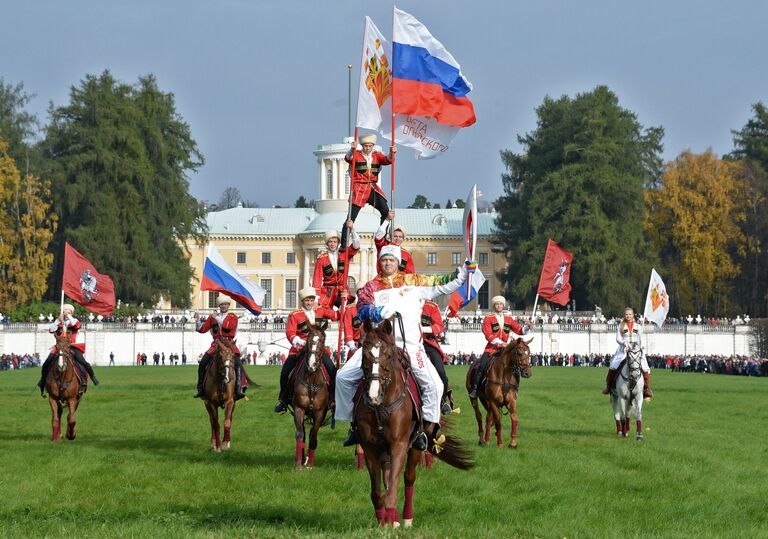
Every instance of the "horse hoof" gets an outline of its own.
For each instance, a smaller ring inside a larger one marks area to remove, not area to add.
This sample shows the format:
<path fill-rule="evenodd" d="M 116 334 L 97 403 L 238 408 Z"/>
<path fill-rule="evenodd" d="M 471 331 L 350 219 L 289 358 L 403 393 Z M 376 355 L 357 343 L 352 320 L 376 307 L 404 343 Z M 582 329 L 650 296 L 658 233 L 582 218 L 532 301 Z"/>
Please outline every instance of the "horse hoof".
<path fill-rule="evenodd" d="M 396 521 L 392 522 L 392 527 L 394 528 L 398 528 L 400 527 L 400 523 L 399 521 Z"/>
<path fill-rule="evenodd" d="M 510 442 L 508 447 L 512 449 L 517 449 L 518 445 L 517 442 Z"/>
<path fill-rule="evenodd" d="M 410 519 L 405 519 L 403 520 L 403 524 L 404 528 L 411 528 L 413 524 L 413 520 L 412 518 Z"/>
<path fill-rule="evenodd" d="M 70 435 L 71 434 L 67 434 L 67 439 L 71 441 L 75 440 L 76 436 L 75 432 Z"/>
<path fill-rule="evenodd" d="M 479 446 L 484 447 L 486 444 L 484 440 L 480 439 L 478 443 Z"/>
<path fill-rule="evenodd" d="M 294 470 L 298 472 L 302 470 L 303 468 L 303 466 L 299 463 L 297 463 L 294 468 Z"/>
<path fill-rule="evenodd" d="M 642 434 L 638 433 L 637 437 L 636 435 L 636 440 L 638 441 L 642 441 L 644 440 L 644 436 Z"/>

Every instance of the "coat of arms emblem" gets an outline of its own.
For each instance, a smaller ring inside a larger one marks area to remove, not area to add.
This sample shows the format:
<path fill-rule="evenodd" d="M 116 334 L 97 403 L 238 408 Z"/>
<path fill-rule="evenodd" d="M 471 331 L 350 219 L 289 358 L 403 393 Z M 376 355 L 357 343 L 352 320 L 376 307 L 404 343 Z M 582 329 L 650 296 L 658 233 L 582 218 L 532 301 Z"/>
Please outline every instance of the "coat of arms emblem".
<path fill-rule="evenodd" d="M 97 280 L 95 276 L 91 274 L 91 269 L 86 269 L 82 274 L 80 278 L 80 284 L 81 292 L 86 301 L 89 302 L 93 301 L 98 294 L 97 285 Z"/>

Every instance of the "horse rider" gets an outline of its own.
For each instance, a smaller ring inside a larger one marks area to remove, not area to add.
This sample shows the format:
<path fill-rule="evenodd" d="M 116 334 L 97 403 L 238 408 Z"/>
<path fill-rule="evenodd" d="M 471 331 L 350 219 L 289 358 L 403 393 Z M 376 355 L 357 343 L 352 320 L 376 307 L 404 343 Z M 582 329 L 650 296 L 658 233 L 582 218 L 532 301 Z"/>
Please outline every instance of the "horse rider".
<path fill-rule="evenodd" d="M 511 341 L 513 333 L 520 336 L 528 333 L 529 325 L 520 326 L 512 317 L 503 313 L 506 301 L 503 296 L 499 295 L 493 297 L 491 301 L 493 312 L 484 318 L 482 331 L 487 341 L 483 354 L 473 365 L 473 373 L 471 383 L 470 398 L 477 398 L 477 390 L 490 361 L 491 356 L 502 349 Z M 530 327 L 534 323 L 530 321 Z"/>
<path fill-rule="evenodd" d="M 74 306 L 70 304 L 64 304 L 60 315 L 49 327 L 49 333 L 59 335 L 64 331 L 68 332 L 71 345 L 71 350 L 73 357 L 86 371 L 95 385 L 99 385 L 99 381 L 96 378 L 92 366 L 84 359 L 85 343 L 78 342 L 78 333 L 81 328 L 81 324 L 74 316 Z M 42 395 L 44 392 L 46 378 L 51 365 L 55 359 L 58 351 L 54 345 L 43 364 L 41 370 L 41 377 L 38 384 Z"/>
<path fill-rule="evenodd" d="M 649 373 L 650 369 L 642 345 L 642 326 L 634 321 L 634 310 L 630 307 L 626 307 L 624 313 L 624 318 L 618 326 L 616 339 L 618 347 L 610 364 L 606 379 L 606 386 L 601 393 L 608 395 L 613 386 L 622 363 L 625 359 L 630 345 L 637 344 L 641 349 L 641 368 L 644 381 L 644 398 L 651 398 L 653 394 L 650 388 L 650 384 Z"/>
<path fill-rule="evenodd" d="M 340 306 L 342 298 L 346 296 L 347 285 L 344 281 L 345 265 L 350 264 L 354 256 L 360 251 L 360 239 L 354 229 L 354 223 L 349 219 L 346 224 L 352 232 L 352 245 L 339 250 L 340 240 L 339 233 L 335 231 L 329 231 L 325 233 L 325 241 L 327 250 L 320 254 L 315 263 L 312 286 L 320 291 L 319 304 L 328 308 L 335 306 Z"/>
<path fill-rule="evenodd" d="M 216 348 L 216 342 L 223 339 L 234 340 L 237 332 L 238 318 L 234 313 L 228 312 L 231 304 L 231 298 L 219 293 L 217 297 L 218 312 L 201 320 L 196 312 L 195 316 L 197 333 L 204 333 L 210 331 L 213 338 L 211 345 L 203 355 L 199 363 L 198 369 L 197 392 L 194 398 L 204 398 L 204 383 L 205 373 L 211 361 Z M 236 345 L 234 345 L 235 381 L 235 400 L 241 399 L 245 396 L 241 384 L 241 378 L 242 368 L 240 358 L 241 353 Z"/>
<path fill-rule="evenodd" d="M 291 344 L 289 355 L 283 364 L 280 376 L 280 390 L 278 402 L 273 410 L 277 413 L 286 412 L 288 405 L 287 393 L 289 377 L 296 365 L 299 357 L 306 343 L 310 326 L 319 326 L 323 320 L 338 321 L 339 315 L 337 311 L 316 304 L 317 293 L 314 287 L 305 287 L 298 292 L 302 308 L 291 313 L 288 319 L 285 331 L 287 339 Z M 330 380 L 329 397 L 330 405 L 333 406 L 335 395 L 335 387 L 336 369 L 326 349 L 321 357 Z"/>
<path fill-rule="evenodd" d="M 376 303 L 375 293 L 388 289 L 400 289 L 404 294 L 406 287 L 417 293 L 420 300 L 428 300 L 444 294 L 449 294 L 458 289 L 466 280 L 467 270 L 465 264 L 449 275 L 430 275 L 408 274 L 399 271 L 400 258 L 400 248 L 393 245 L 382 247 L 380 255 L 381 271 L 375 278 L 364 285 L 358 292 L 358 312 L 362 321 L 369 319 L 376 324 L 396 314 L 387 307 Z M 401 316 L 405 336 L 398 334 L 397 323 L 395 331 L 396 342 L 408 352 L 414 377 L 420 388 L 422 396 L 422 416 L 430 432 L 428 437 L 425 429 L 421 430 L 413 444 L 414 448 L 424 451 L 428 448 L 428 439 L 437 439 L 440 417 L 440 400 L 443 390 L 443 384 L 431 362 L 426 360 L 426 354 L 421 337 L 420 319 L 417 315 L 411 321 Z M 337 399 L 336 419 L 353 421 L 353 398 L 363 374 L 361 369 L 363 352 L 360 348 L 339 371 L 336 385 Z M 350 446 L 359 442 L 356 427 L 353 422 L 344 446 Z"/>
<path fill-rule="evenodd" d="M 444 365 L 444 354 L 440 346 L 440 342 L 444 342 L 445 338 L 445 328 L 440 310 L 437 304 L 431 301 L 425 301 L 422 307 L 421 320 L 424 348 L 429 358 L 436 370 L 443 384 L 444 388 L 441 400 L 441 414 L 447 414 L 451 413 L 452 390 L 450 388 Z"/>
<path fill-rule="evenodd" d="M 356 296 L 352 296 L 352 302 L 345 307 L 343 323 L 344 339 L 347 350 L 347 357 L 350 357 L 358 348 L 361 335 L 360 330 L 362 323 L 359 316 L 356 302 Z"/>
<path fill-rule="evenodd" d="M 400 247 L 401 255 L 401 261 L 398 269 L 402 272 L 411 274 L 416 273 L 415 266 L 411 253 L 404 249 L 402 244 L 405 239 L 405 229 L 399 225 L 394 228 L 391 242 L 386 239 L 386 234 L 394 219 L 395 215 L 395 210 L 390 210 L 385 220 L 377 230 L 374 236 L 374 241 L 377 251 L 377 272 L 381 272 L 380 262 L 378 258 L 381 248 L 387 245 L 394 245 Z"/>
<path fill-rule="evenodd" d="M 389 156 L 374 150 L 376 135 L 370 134 L 359 137 L 362 150 L 357 150 L 353 142 L 351 148 L 345 156 L 345 161 L 350 164 L 351 174 L 351 188 L 350 199 L 351 205 L 350 220 L 354 222 L 360 211 L 367 203 L 374 207 L 380 214 L 380 225 L 384 221 L 389 212 L 386 196 L 378 184 L 381 166 L 392 165 L 396 151 L 395 145 L 391 146 Z M 346 246 L 347 232 L 346 228 L 342 231 L 341 243 L 342 247 Z"/>

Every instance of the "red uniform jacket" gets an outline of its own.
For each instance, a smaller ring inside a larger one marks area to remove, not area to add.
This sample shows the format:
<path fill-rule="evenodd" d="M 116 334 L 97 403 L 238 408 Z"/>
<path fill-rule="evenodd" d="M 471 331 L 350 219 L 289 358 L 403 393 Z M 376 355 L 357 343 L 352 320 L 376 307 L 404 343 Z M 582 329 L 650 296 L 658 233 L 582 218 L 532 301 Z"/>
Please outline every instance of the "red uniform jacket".
<path fill-rule="evenodd" d="M 233 313 L 227 313 L 220 327 L 218 322 L 215 316 L 208 316 L 197 331 L 203 333 L 210 331 L 213 338 L 213 341 L 206 353 L 210 354 L 214 353 L 216 340 L 224 338 L 234 339 L 236 335 L 238 323 L 238 317 Z M 235 344 L 235 353 L 239 355 L 241 353 Z"/>
<path fill-rule="evenodd" d="M 439 345 L 438 336 L 444 333 L 445 329 L 441 314 L 438 305 L 431 301 L 425 301 L 422 309 L 421 320 L 421 326 L 425 328 L 429 327 L 432 333 L 426 332 L 423 333 L 423 342 L 425 346 L 430 346 L 438 351 L 444 359 L 444 354 Z"/>
<path fill-rule="evenodd" d="M 348 290 L 343 277 L 345 265 L 349 264 L 353 258 L 359 251 L 350 244 L 346 249 L 338 253 L 337 264 L 337 269 L 334 270 L 329 254 L 325 251 L 317 258 L 313 275 L 312 286 L 319 291 L 318 304 L 329 308 L 335 304 L 340 290 Z"/>
<path fill-rule="evenodd" d="M 289 355 L 294 355 L 300 352 L 303 347 L 293 345 L 293 339 L 297 336 L 304 340 L 307 338 L 310 324 L 306 314 L 303 310 L 296 310 L 289 317 L 286 326 L 286 336 L 291 346 Z M 331 309 L 320 306 L 314 308 L 315 318 L 315 327 L 324 319 L 335 321 L 339 318 L 338 312 Z"/>
<path fill-rule="evenodd" d="M 80 322 L 74 318 L 70 318 L 68 322 L 69 323 L 68 328 L 71 347 L 76 348 L 85 354 L 85 343 L 76 342 L 78 338 L 78 333 L 81 328 Z M 55 321 L 49 328 L 49 332 L 53 334 L 60 334 L 63 328 L 63 325 L 61 321 Z M 56 346 L 51 348 L 51 353 L 57 353 Z"/>
<path fill-rule="evenodd" d="M 389 157 L 380 152 L 372 152 L 370 169 L 361 151 L 355 150 L 352 160 L 345 155 L 345 161 L 351 164 L 353 160 L 351 185 L 352 193 L 352 203 L 359 207 L 365 206 L 372 189 L 386 198 L 383 192 L 377 183 L 382 166 L 391 164 Z"/>
<path fill-rule="evenodd" d="M 400 246 L 401 256 L 401 260 L 399 264 L 399 271 L 410 274 L 416 273 L 415 266 L 410 252 L 401 247 Z M 389 241 L 387 241 L 386 236 L 380 239 L 375 238 L 374 242 L 377 250 L 377 272 L 381 274 L 381 265 L 379 259 L 379 255 L 383 247 L 393 243 Z"/>
<path fill-rule="evenodd" d="M 343 326 L 344 332 L 344 336 L 343 340 L 345 344 L 350 341 L 354 341 L 356 345 L 359 344 L 360 336 L 360 329 L 362 322 L 359 317 L 357 307 L 356 305 L 350 305 L 345 307 Z"/>
<path fill-rule="evenodd" d="M 490 354 L 500 349 L 491 343 L 494 339 L 498 338 L 506 343 L 511 333 L 522 335 L 524 330 L 511 316 L 503 316 L 503 326 L 500 325 L 495 314 L 490 314 L 484 318 L 483 325 L 483 332 L 488 342 L 484 351 Z"/>

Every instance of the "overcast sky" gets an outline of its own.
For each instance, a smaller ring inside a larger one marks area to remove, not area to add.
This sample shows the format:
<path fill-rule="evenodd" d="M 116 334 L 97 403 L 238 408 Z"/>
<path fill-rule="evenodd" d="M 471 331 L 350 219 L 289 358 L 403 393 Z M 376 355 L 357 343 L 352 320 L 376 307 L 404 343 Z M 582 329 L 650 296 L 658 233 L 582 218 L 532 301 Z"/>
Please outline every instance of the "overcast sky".
<path fill-rule="evenodd" d="M 72 0 L 10 0 L 3 5 L 0 38 L 0 75 L 8 83 L 24 82 L 26 92 L 37 94 L 30 107 L 46 123 L 48 103 L 67 104 L 69 89 L 85 76 L 109 69 L 119 80 L 134 83 L 140 75 L 155 74 L 161 90 L 175 94 L 178 111 L 189 124 L 207 163 L 190 178 L 192 195 L 214 202 L 227 186 L 238 187 L 244 198 L 264 206 L 293 204 L 298 195 L 319 198 L 317 165 L 312 152 L 318 144 L 340 142 L 347 133 L 347 64 L 354 64 L 354 96 L 365 15 L 369 15 L 390 39 L 392 3 L 359 1 L 185 0 Z M 475 105 L 478 123 L 460 132 L 447 155 L 417 162 L 407 148 L 398 153 L 396 207 L 406 206 L 420 193 L 438 203 L 464 196 L 475 182 L 489 200 L 502 194 L 500 149 L 520 150 L 516 136 L 535 129 L 535 109 L 546 96 L 575 95 L 604 83 L 618 95 L 622 106 L 634 111 L 643 125 L 665 127 L 664 157 L 671 160 L 682 150 L 728 152 L 732 148 L 731 130 L 741 128 L 751 115 L 751 104 L 768 101 L 768 69 L 764 58 L 768 49 L 768 5 L 764 0 L 720 2 L 703 0 L 597 1 L 550 0 L 448 2 L 403 0 L 396 5 L 422 21 L 456 58 L 475 89 L 468 95 Z"/>

